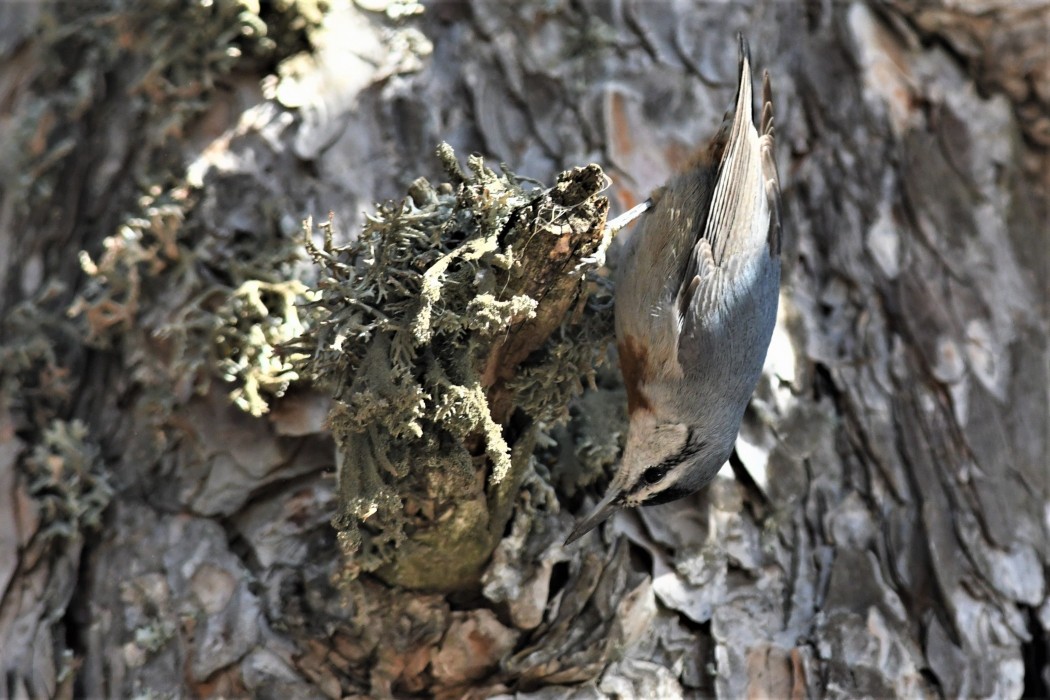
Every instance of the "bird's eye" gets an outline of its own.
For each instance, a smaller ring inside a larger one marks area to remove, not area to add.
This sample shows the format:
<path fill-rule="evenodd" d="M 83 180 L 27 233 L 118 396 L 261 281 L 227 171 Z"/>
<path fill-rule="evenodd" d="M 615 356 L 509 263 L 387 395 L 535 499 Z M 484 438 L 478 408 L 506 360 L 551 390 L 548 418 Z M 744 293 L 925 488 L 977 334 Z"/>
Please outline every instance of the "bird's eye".
<path fill-rule="evenodd" d="M 664 478 L 669 470 L 669 466 L 662 466 L 649 467 L 643 474 L 643 480 L 650 485 L 656 484 Z"/>

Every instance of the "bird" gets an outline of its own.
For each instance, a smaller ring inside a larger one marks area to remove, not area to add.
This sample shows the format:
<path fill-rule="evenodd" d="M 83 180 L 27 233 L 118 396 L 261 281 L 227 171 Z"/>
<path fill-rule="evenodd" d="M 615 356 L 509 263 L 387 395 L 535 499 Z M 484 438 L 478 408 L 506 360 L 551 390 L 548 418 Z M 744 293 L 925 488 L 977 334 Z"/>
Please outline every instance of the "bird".
<path fill-rule="evenodd" d="M 782 225 L 779 179 L 776 166 L 772 92 L 768 72 L 764 72 L 758 129 L 753 122 L 753 92 L 749 46 L 742 35 L 739 39 L 739 77 L 734 110 L 712 141 L 678 174 L 652 195 L 639 227 L 625 245 L 615 278 L 614 314 L 618 356 L 627 396 L 628 428 L 622 459 L 602 501 L 570 532 L 566 546 L 591 531 L 619 509 L 665 503 L 690 495 L 708 484 L 730 456 L 747 405 L 759 379 L 775 323 L 779 298 Z"/>

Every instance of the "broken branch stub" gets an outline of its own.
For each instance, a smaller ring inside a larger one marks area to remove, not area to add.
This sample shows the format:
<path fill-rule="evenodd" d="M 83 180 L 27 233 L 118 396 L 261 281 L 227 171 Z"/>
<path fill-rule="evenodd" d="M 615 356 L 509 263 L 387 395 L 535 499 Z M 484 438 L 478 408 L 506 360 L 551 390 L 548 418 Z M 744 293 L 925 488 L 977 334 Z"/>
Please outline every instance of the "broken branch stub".
<path fill-rule="evenodd" d="M 307 230 L 307 246 L 321 272 L 310 310 L 310 330 L 290 349 L 303 354 L 302 371 L 336 398 L 329 420 L 338 447 L 339 511 L 334 521 L 346 559 L 346 577 L 370 570 L 391 583 L 417 589 L 452 590 L 474 585 L 502 533 L 530 460 L 538 425 L 552 423 L 567 413 L 567 404 L 604 357 L 612 326 L 608 305 L 595 303 L 585 273 L 601 259 L 608 200 L 600 194 L 607 180 L 598 165 L 563 172 L 554 188 L 526 190 L 512 173 L 495 174 L 475 155 L 465 173 L 446 144 L 437 151 L 453 183 L 434 188 L 424 180 L 414 182 L 404 202 L 379 205 L 354 243 L 336 247 L 331 222 L 324 225 L 323 247 L 314 246 Z M 571 313 L 590 306 L 592 313 Z"/>

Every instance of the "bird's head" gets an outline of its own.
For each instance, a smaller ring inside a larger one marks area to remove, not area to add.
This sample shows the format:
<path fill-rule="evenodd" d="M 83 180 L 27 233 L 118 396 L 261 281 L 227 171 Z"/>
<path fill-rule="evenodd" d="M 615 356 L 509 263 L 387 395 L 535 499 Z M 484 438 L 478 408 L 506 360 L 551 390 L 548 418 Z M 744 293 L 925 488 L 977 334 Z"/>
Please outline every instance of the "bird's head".
<path fill-rule="evenodd" d="M 666 503 L 694 493 L 709 483 L 728 458 L 732 448 L 735 429 L 711 431 L 709 426 L 662 420 L 649 411 L 637 411 L 631 417 L 627 442 L 620 466 L 603 499 L 588 516 L 580 521 L 565 543 L 571 543 L 599 525 L 620 508 Z"/>

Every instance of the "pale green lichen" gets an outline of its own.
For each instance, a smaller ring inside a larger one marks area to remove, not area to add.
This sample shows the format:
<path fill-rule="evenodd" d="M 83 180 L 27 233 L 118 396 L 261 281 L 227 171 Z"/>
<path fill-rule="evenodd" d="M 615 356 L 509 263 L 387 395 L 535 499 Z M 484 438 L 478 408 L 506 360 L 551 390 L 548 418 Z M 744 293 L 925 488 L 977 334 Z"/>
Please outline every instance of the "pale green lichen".
<path fill-rule="evenodd" d="M 611 476 L 626 439 L 627 425 L 626 396 L 616 368 L 606 368 L 597 378 L 597 387 L 578 396 L 571 403 L 569 420 L 553 429 L 549 438 L 537 452 L 539 461 L 547 465 L 550 481 L 563 496 L 574 497 L 584 488 L 600 480 L 604 475 Z"/>
<path fill-rule="evenodd" d="M 35 94 L 23 104 L 13 143 L 21 145 L 4 164 L 15 177 L 4 177 L 5 184 L 17 186 L 19 197 L 11 197 L 27 211 L 47 212 L 64 173 L 73 170 L 82 140 L 78 132 L 85 114 L 111 97 L 108 79 L 119 74 L 130 81 L 119 88 L 127 95 L 122 107 L 129 125 L 135 124 L 134 166 L 165 161 L 156 152 L 182 136 L 188 124 L 208 108 L 210 93 L 222 79 L 247 61 L 274 63 L 308 48 L 310 37 L 323 20 L 326 0 L 282 0 L 263 4 L 255 0 L 220 0 L 189 2 L 182 0 L 145 0 L 134 3 L 112 0 L 92 3 L 45 3 L 37 45 L 42 48 L 31 89 Z M 151 182 L 166 182 L 173 173 L 137 172 L 128 176 Z"/>
<path fill-rule="evenodd" d="M 535 417 L 545 427 L 564 423 L 569 417 L 569 408 L 573 399 L 581 394 L 585 388 L 594 388 L 595 360 L 604 360 L 604 355 L 595 355 L 595 347 L 603 347 L 609 342 L 613 308 L 611 284 L 607 278 L 598 277 L 593 280 L 591 292 L 586 299 L 579 319 L 572 327 L 572 333 L 560 333 L 544 347 L 542 362 L 524 368 L 511 383 L 518 405 L 528 414 Z M 588 367 L 588 371 L 580 372 L 580 367 Z"/>
<path fill-rule="evenodd" d="M 468 326 L 470 330 L 475 331 L 487 337 L 492 337 L 502 332 L 511 325 L 533 317 L 537 306 L 537 301 L 527 296 L 515 296 L 506 301 L 499 301 L 494 295 L 485 293 L 479 295 L 468 303 L 467 314 L 470 320 Z"/>
<path fill-rule="evenodd" d="M 70 316 L 83 318 L 85 325 L 85 343 L 97 347 L 109 347 L 133 327 L 143 304 L 143 286 L 163 274 L 170 275 L 172 268 L 184 263 L 188 252 L 178 241 L 187 212 L 194 206 L 192 193 L 185 187 L 165 191 L 155 190 L 138 198 L 139 212 L 127 218 L 114 234 L 104 239 L 101 255 L 94 258 L 85 251 L 81 251 L 79 256 L 81 267 L 89 279 L 85 289 L 79 294 L 69 310 Z"/>
<path fill-rule="evenodd" d="M 77 330 L 55 307 L 60 305 L 60 298 L 64 291 L 62 284 L 51 283 L 32 298 L 22 301 L 10 309 L 0 321 L 0 415 L 8 413 L 23 416 L 35 433 L 43 430 L 55 418 L 66 410 L 75 392 L 75 380 L 63 356 L 80 341 Z"/>
<path fill-rule="evenodd" d="M 303 357 L 297 368 L 337 400 L 329 420 L 339 448 L 340 513 L 335 520 L 350 575 L 390 565 L 398 582 L 441 587 L 434 577 L 419 576 L 411 557 L 394 555 L 411 537 L 430 554 L 449 560 L 481 562 L 495 542 L 527 465 L 537 427 L 566 419 L 568 405 L 603 358 L 612 328 L 607 286 L 597 281 L 584 299 L 565 298 L 533 342 L 523 330 L 541 314 L 540 301 L 515 290 L 532 284 L 542 293 L 554 288 L 579 295 L 587 266 L 566 253 L 571 249 L 581 257 L 596 252 L 607 203 L 595 195 L 605 183 L 600 169 L 566 172 L 556 189 L 526 188 L 511 172 L 494 173 L 476 156 L 468 160 L 469 173 L 461 170 L 449 146 L 438 150 L 452 183 L 435 188 L 423 180 L 415 182 L 406 200 L 379 205 L 356 240 L 337 247 L 333 221 L 320 225 L 322 244 L 314 244 L 312 222 L 306 228 L 306 248 L 321 270 L 306 334 L 286 349 Z M 508 440 L 507 426 L 494 418 L 493 394 L 502 392 L 504 421 L 517 414 L 528 431 Z M 549 237 L 548 248 L 535 248 L 531 262 L 522 257 L 535 237 Z M 521 278 L 526 269 L 551 276 L 550 283 Z M 564 255 L 552 272 L 547 256 Z M 562 316 L 575 303 L 577 314 L 565 321 Z"/>
<path fill-rule="evenodd" d="M 33 43 L 35 55 L 5 133 L 0 179 L 22 227 L 30 231 L 57 231 L 62 240 L 85 235 L 93 254 L 80 253 L 89 281 L 76 300 L 61 299 L 62 310 L 69 307 L 79 324 L 78 339 L 4 333 L 2 355 L 25 355 L 24 338 L 67 343 L 59 354 L 79 352 L 81 344 L 124 347 L 128 363 L 139 365 L 133 376 L 170 402 L 184 380 L 203 390 L 200 378 L 223 373 L 238 382 L 235 399 L 254 413 L 263 409 L 263 397 L 284 385 L 288 368 L 275 368 L 271 347 L 257 347 L 260 333 L 224 334 L 227 341 L 237 334 L 242 352 L 228 346 L 218 351 L 210 341 L 219 327 L 245 324 L 236 314 L 234 294 L 241 283 L 256 279 L 264 283 L 280 283 L 282 271 L 255 257 L 263 274 L 235 276 L 228 287 L 208 286 L 195 268 L 202 264 L 223 265 L 221 249 L 194 256 L 197 241 L 187 241 L 186 225 L 201 200 L 199 191 L 186 185 L 183 149 L 187 129 L 214 104 L 213 93 L 227 75 L 254 62 L 269 66 L 307 48 L 328 4 L 323 0 L 214 0 L 210 2 L 101 0 L 93 3 L 42 3 Z M 186 338 L 168 367 L 144 366 L 169 360 L 155 342 L 168 326 L 182 322 L 189 325 L 171 335 L 175 344 Z M 31 316 L 53 319 L 62 312 L 34 300 Z M 290 326 L 275 334 L 262 322 L 256 325 L 276 342 L 293 335 Z M 17 373 L 23 386 L 37 381 L 13 369 L 2 371 L 8 384 Z M 62 222 L 70 206 L 84 210 L 87 219 Z M 294 305 L 278 304 L 277 319 L 291 322 Z M 93 242 L 92 230 L 113 231 L 104 241 Z M 34 430 L 39 434 L 49 420 L 32 416 Z M 107 206 L 84 206 L 99 192 Z M 15 403 L 43 395 L 29 389 Z M 113 90 L 122 96 L 118 112 L 113 111 Z M 110 218 L 110 212 L 124 207 L 125 216 Z"/>
<path fill-rule="evenodd" d="M 225 380 L 238 386 L 229 394 L 235 405 L 257 417 L 269 410 L 268 398 L 282 396 L 292 382 L 299 378 L 292 365 L 292 359 L 278 354 L 277 348 L 302 334 L 305 329 L 299 318 L 297 305 L 307 298 L 307 286 L 298 280 L 271 282 L 249 280 L 239 285 L 216 314 L 223 322 L 213 338 L 219 357 L 218 366 Z"/>
<path fill-rule="evenodd" d="M 499 481 L 510 468 L 510 452 L 499 426 L 492 420 L 485 394 L 471 360 L 483 339 L 503 330 L 515 314 L 501 313 L 507 306 L 490 309 L 469 299 L 475 273 L 469 264 L 496 250 L 493 240 L 466 241 L 460 249 L 443 251 L 428 267 L 420 271 L 422 261 L 434 258 L 435 243 L 430 234 L 451 211 L 448 200 L 435 199 L 429 212 L 418 209 L 410 200 L 401 205 L 386 205 L 370 218 L 359 239 L 343 250 L 333 247 L 331 223 L 324 225 L 326 244 L 320 249 L 308 244 L 312 255 L 324 265 L 329 276 L 320 283 L 318 306 L 313 307 L 310 358 L 304 362 L 305 371 L 318 383 L 329 388 L 338 402 L 329 420 L 340 447 L 340 490 L 343 512 L 337 520 L 344 549 L 353 554 L 366 545 L 356 560 L 370 570 L 388 560 L 403 538 L 402 489 L 434 497 L 425 462 L 440 467 L 441 481 L 459 473 L 462 481 L 474 477 L 473 459 L 461 440 L 480 430 L 485 437 L 485 452 L 493 462 L 492 480 Z M 368 525 L 368 538 L 363 542 L 357 524 Z M 514 310 L 527 308 L 529 304 L 511 300 Z M 415 486 L 389 485 L 407 480 L 417 482 Z"/>
<path fill-rule="evenodd" d="M 113 490 L 108 482 L 99 447 L 89 439 L 86 426 L 78 420 L 70 422 L 55 420 L 43 433 L 41 442 L 36 445 L 23 465 L 27 479 L 27 491 L 37 504 L 40 520 L 40 533 L 47 540 L 71 540 L 82 537 L 85 530 L 100 528 L 102 514 L 112 498 Z"/>
<path fill-rule="evenodd" d="M 271 399 L 281 396 L 297 377 L 289 357 L 282 356 L 276 349 L 305 331 L 297 308 L 308 299 L 306 285 L 290 276 L 299 256 L 298 247 L 291 237 L 243 243 L 208 237 L 195 212 L 201 192 L 187 186 L 143 196 L 140 200 L 141 215 L 128 219 L 116 234 L 104 240 L 103 253 L 97 260 L 81 252 L 81 264 L 90 281 L 70 308 L 70 315 L 84 318 L 87 343 L 104 347 L 120 342 L 133 355 L 153 364 L 150 376 L 162 376 L 183 395 L 186 390 L 204 393 L 214 375 L 234 385 L 229 397 L 234 404 L 257 417 L 268 411 Z M 137 347 L 148 339 L 168 341 L 170 350 L 161 357 L 141 353 Z M 224 268 L 224 277 L 201 275 L 200 266 L 218 264 Z M 141 315 L 144 308 L 152 309 L 148 318 Z"/>
<path fill-rule="evenodd" d="M 103 76 L 121 74 L 127 98 L 121 109 L 135 147 L 127 155 L 114 150 L 116 160 L 127 160 L 112 199 L 126 201 L 127 213 L 95 252 L 81 252 L 81 264 L 90 279 L 69 309 L 82 322 L 84 339 L 90 346 L 122 348 L 139 381 L 169 388 L 160 413 L 168 412 L 176 398 L 207 390 L 216 375 L 232 383 L 231 401 L 256 416 L 296 378 L 287 358 L 278 356 L 274 348 L 303 331 L 296 311 L 303 285 L 291 281 L 297 244 L 268 225 L 247 247 L 215 230 L 223 210 L 200 212 L 216 191 L 251 188 L 230 175 L 203 184 L 189 176 L 176 144 L 199 116 L 212 107 L 214 90 L 230 72 L 276 63 L 307 48 L 328 4 L 322 0 L 285 0 L 265 4 L 252 0 L 219 0 L 187 3 L 180 0 L 148 0 L 133 6 L 114 1 L 82 6 L 59 3 L 48 8 L 55 18 L 44 22 L 40 44 L 55 55 L 35 76 L 35 96 L 26 101 L 19 121 L 24 145 L 15 156 L 26 216 L 50 210 L 48 203 L 77 158 L 96 158 L 83 152 L 76 138 L 79 117 L 109 100 Z M 257 220 L 264 222 L 284 212 L 262 205 Z M 136 194 L 126 183 L 151 183 Z"/>

